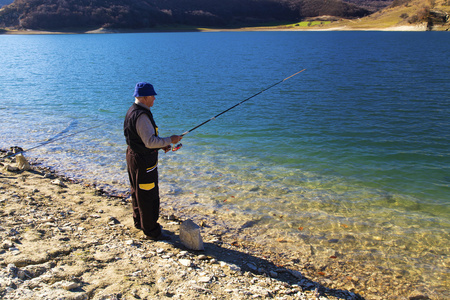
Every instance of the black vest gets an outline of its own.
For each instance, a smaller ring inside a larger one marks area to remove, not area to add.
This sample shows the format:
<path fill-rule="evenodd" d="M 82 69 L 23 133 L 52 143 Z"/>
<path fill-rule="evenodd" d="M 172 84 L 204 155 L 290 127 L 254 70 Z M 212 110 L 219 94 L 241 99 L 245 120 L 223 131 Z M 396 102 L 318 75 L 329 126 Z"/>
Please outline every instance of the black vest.
<path fill-rule="evenodd" d="M 138 134 L 136 128 L 136 123 L 140 115 L 144 114 L 148 115 L 153 126 L 155 131 L 155 135 L 158 136 L 158 128 L 156 125 L 151 112 L 147 109 L 141 106 L 134 103 L 129 109 L 126 115 L 124 123 L 124 133 L 126 142 L 135 153 L 142 154 L 149 154 L 157 152 L 158 149 L 151 149 L 147 148 L 142 140 Z"/>

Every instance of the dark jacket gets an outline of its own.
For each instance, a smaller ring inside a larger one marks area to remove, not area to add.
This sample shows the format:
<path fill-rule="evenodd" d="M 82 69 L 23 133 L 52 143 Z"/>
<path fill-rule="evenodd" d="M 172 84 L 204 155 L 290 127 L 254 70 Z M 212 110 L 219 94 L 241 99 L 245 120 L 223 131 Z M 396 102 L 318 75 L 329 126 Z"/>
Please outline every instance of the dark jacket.
<path fill-rule="evenodd" d="M 154 120 L 152 114 L 149 110 L 134 103 L 129 109 L 126 115 L 124 123 L 124 133 L 127 145 L 129 145 L 132 150 L 136 153 L 141 154 L 149 154 L 154 153 L 159 149 L 151 149 L 147 148 L 142 140 L 138 134 L 136 128 L 136 123 L 139 117 L 143 114 L 147 114 L 155 130 L 156 136 L 158 131 Z"/>

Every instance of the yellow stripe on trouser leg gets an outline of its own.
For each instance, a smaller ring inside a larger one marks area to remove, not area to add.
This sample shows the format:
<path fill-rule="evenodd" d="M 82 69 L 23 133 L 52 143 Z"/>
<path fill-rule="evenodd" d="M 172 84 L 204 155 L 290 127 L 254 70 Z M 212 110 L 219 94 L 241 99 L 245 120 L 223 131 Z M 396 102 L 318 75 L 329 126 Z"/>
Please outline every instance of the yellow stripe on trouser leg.
<path fill-rule="evenodd" d="M 158 165 L 159 164 L 155 164 L 155 165 L 151 167 L 146 169 L 147 174 L 148 173 L 156 169 Z"/>
<path fill-rule="evenodd" d="M 155 183 L 147 183 L 145 184 L 139 184 L 139 188 L 143 190 L 148 190 L 146 191 L 153 189 L 155 187 Z"/>

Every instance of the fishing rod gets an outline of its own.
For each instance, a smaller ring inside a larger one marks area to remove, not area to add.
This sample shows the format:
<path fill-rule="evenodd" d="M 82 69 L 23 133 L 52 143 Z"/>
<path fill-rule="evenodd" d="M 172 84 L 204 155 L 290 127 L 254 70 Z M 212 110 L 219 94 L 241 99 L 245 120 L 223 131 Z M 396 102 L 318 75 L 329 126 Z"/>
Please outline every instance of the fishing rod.
<path fill-rule="evenodd" d="M 227 109 L 214 116 L 198 125 L 187 131 L 180 135 L 183 136 L 187 134 L 204 125 L 229 111 L 243 103 L 257 96 L 262 93 L 279 84 L 306 70 L 307 69 L 304 69 L 291 75 L 271 85 L 251 96 L 234 105 Z M 182 144 L 180 143 L 173 148 L 172 151 L 176 151 L 182 147 Z"/>
<path fill-rule="evenodd" d="M 80 133 L 99 127 L 104 125 L 102 124 L 99 125 L 93 126 L 83 130 L 70 134 L 65 135 L 58 138 L 51 138 L 48 140 L 38 145 L 25 150 L 23 150 L 5 157 L 1 158 L 0 157 L 0 162 L 3 161 L 8 158 L 11 158 L 19 154 L 24 153 L 37 148 L 41 147 L 50 143 L 52 143 L 58 140 L 64 139 L 68 137 L 73 136 Z M 60 135 L 61 134 L 57 134 L 56 136 Z"/>

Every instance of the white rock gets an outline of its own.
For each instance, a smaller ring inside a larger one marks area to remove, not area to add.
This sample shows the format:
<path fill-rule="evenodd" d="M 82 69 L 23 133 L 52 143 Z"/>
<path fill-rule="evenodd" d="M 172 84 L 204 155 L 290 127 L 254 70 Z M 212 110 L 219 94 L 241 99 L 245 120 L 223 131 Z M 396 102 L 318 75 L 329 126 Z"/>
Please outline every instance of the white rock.
<path fill-rule="evenodd" d="M 61 285 L 62 288 L 66 290 L 70 290 L 75 289 L 79 287 L 79 284 L 78 284 L 74 282 L 62 282 Z"/>
<path fill-rule="evenodd" d="M 192 261 L 189 259 L 181 259 L 180 258 L 179 263 L 184 266 L 189 267 L 192 265 Z"/>
<path fill-rule="evenodd" d="M 63 232 L 68 231 L 72 231 L 72 227 L 70 226 L 63 226 L 65 227 L 60 227 L 59 230 Z"/>
<path fill-rule="evenodd" d="M 200 227 L 197 225 L 191 220 L 185 220 L 180 226 L 180 239 L 184 246 L 192 250 L 204 250 L 204 247 L 202 238 L 200 232 Z"/>
<path fill-rule="evenodd" d="M 188 255 L 189 252 L 187 251 L 180 251 L 178 255 L 178 257 L 182 257 Z"/>
<path fill-rule="evenodd" d="M 6 240 L 2 243 L 1 248 L 6 249 L 8 249 L 14 247 L 14 243 L 10 240 Z"/>
<path fill-rule="evenodd" d="M 56 185 L 63 187 L 67 187 L 66 186 L 62 180 L 61 179 L 57 179 L 52 181 L 51 180 L 51 184 Z"/>
<path fill-rule="evenodd" d="M 198 281 L 198 282 L 203 283 L 207 283 L 211 281 L 211 277 L 207 276 L 203 276 L 199 278 Z"/>
<path fill-rule="evenodd" d="M 221 261 L 220 264 L 220 265 L 223 269 L 223 267 L 228 267 L 230 270 L 235 271 L 241 271 L 241 268 L 238 266 L 234 264 L 232 264 Z"/>

